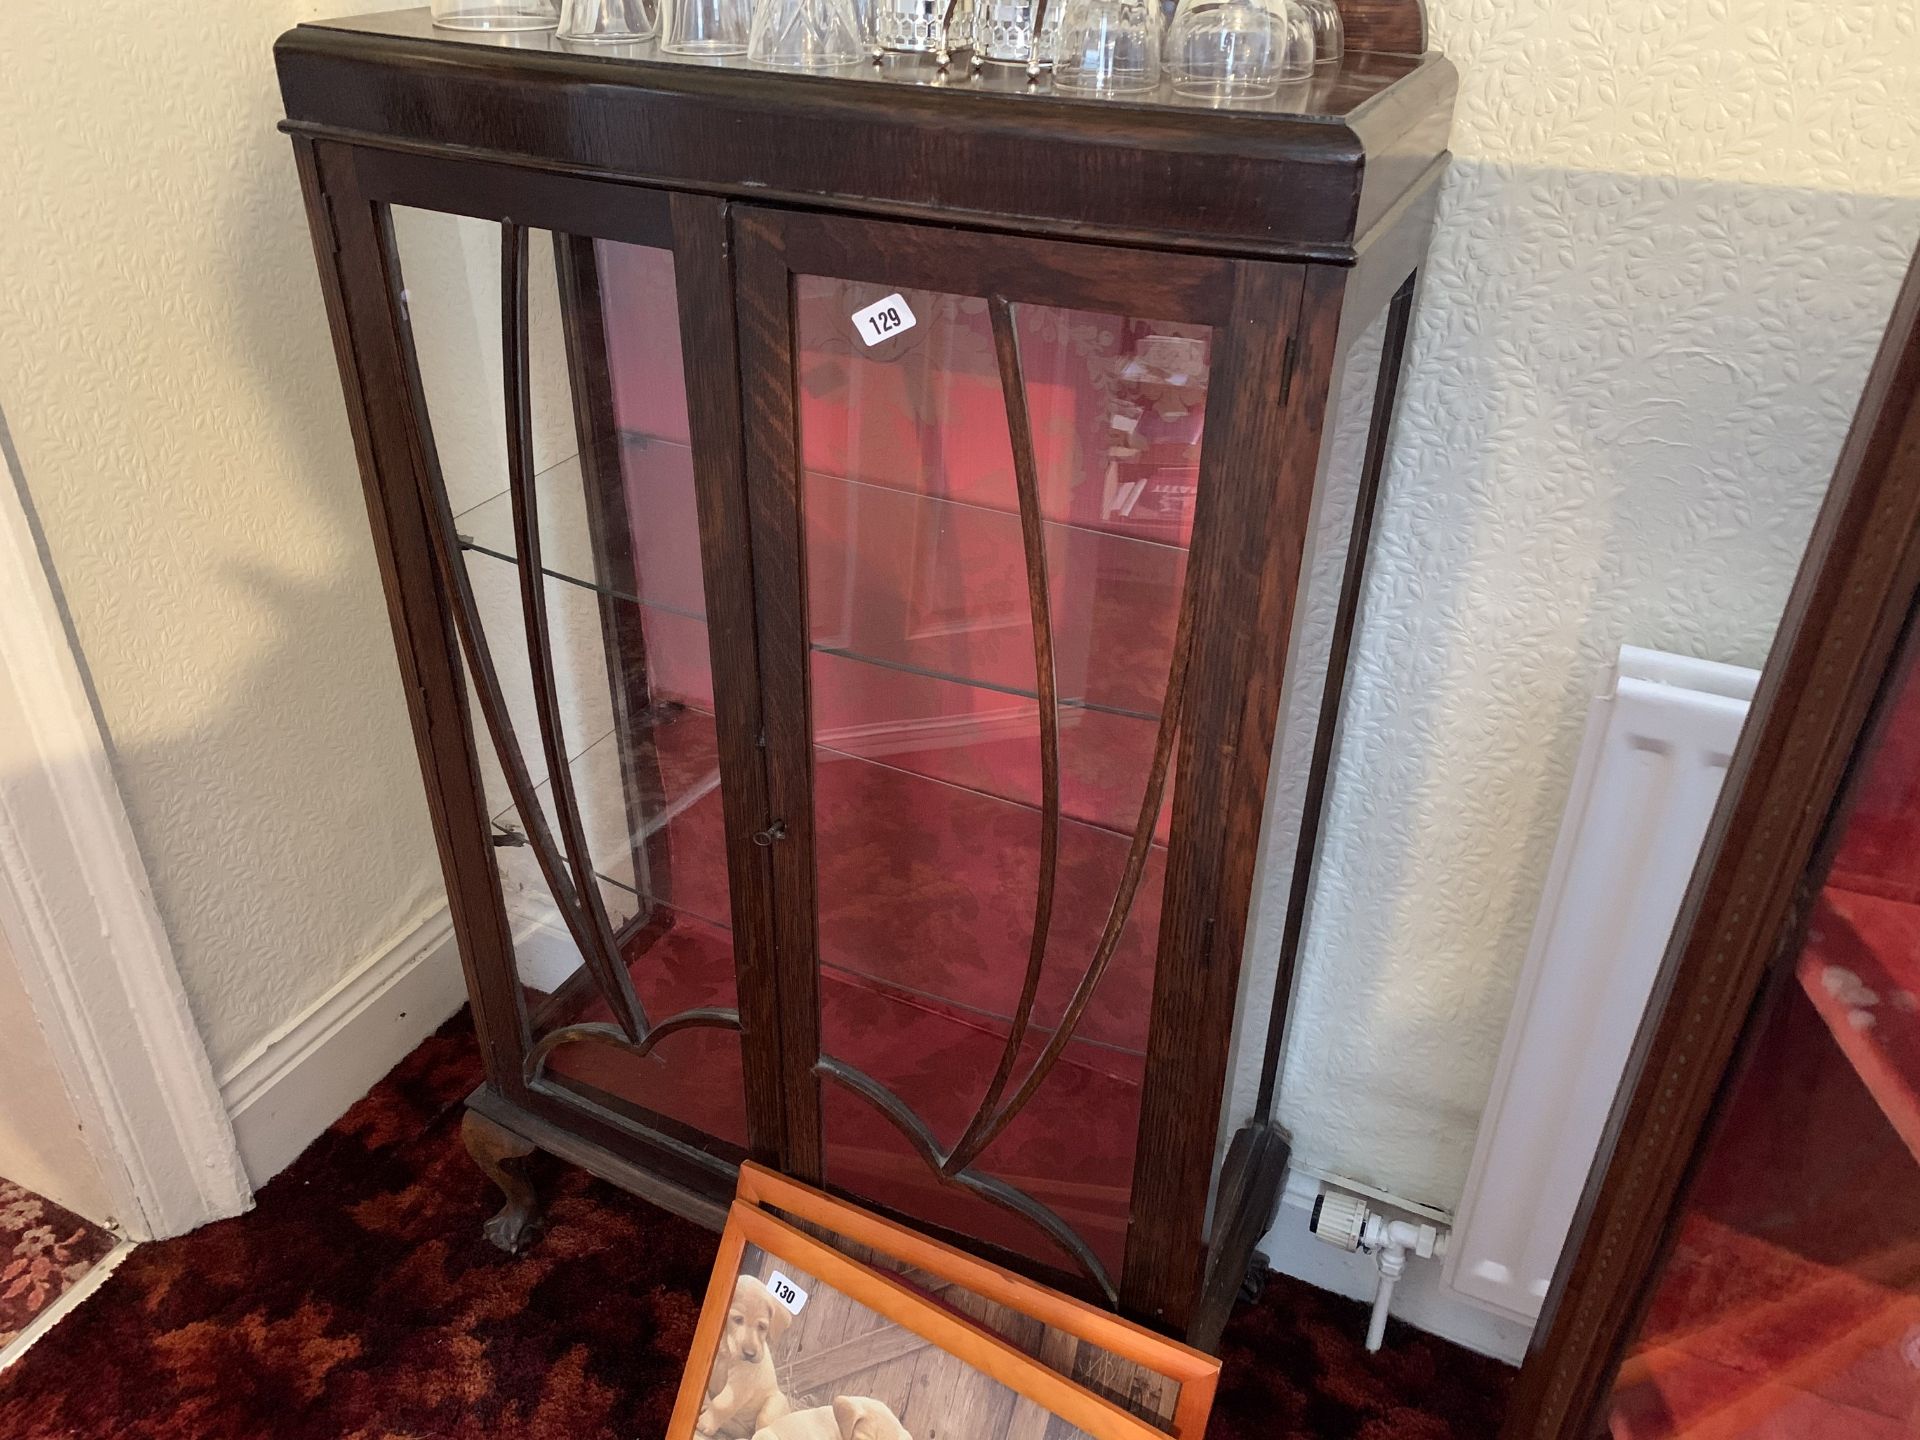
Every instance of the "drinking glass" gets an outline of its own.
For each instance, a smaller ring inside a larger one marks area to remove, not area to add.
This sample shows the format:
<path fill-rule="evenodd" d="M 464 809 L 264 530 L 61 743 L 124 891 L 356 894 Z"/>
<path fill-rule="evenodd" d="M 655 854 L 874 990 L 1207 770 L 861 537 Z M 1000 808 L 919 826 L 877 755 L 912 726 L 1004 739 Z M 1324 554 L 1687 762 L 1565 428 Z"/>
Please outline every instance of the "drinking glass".
<path fill-rule="evenodd" d="M 659 49 L 665 53 L 708 57 L 738 55 L 746 52 L 751 21 L 750 0 L 661 0 Z"/>
<path fill-rule="evenodd" d="M 943 51 L 946 45 L 945 16 L 949 0 L 875 0 L 873 19 L 873 38 L 876 49 L 895 52 L 932 53 Z"/>
<path fill-rule="evenodd" d="M 1054 57 L 1065 0 L 1047 0 L 1045 13 L 1040 19 L 1041 33 L 1036 38 L 1035 23 L 1038 0 L 977 0 L 974 10 L 972 34 L 975 66 L 987 61 L 1028 64 L 1032 68 L 1051 63 Z"/>
<path fill-rule="evenodd" d="M 557 0 L 431 0 L 430 11 L 432 23 L 442 28 L 482 31 L 520 31 L 554 29 L 559 19 Z"/>
<path fill-rule="evenodd" d="M 1314 45 L 1314 62 L 1320 66 L 1337 66 L 1344 54 L 1344 25 L 1336 0 L 1293 0 L 1305 12 L 1311 25 Z"/>
<path fill-rule="evenodd" d="M 1159 0 L 1065 0 L 1054 60 L 1054 83 L 1057 90 L 1110 96 L 1146 92 L 1159 86 L 1163 30 Z"/>
<path fill-rule="evenodd" d="M 1166 59 L 1176 95 L 1217 104 L 1263 99 L 1276 94 L 1282 82 L 1310 77 L 1315 61 L 1313 29 L 1306 10 L 1290 0 L 1181 0 L 1168 33 Z"/>
<path fill-rule="evenodd" d="M 777 68 L 807 70 L 831 68 L 859 63 L 868 53 L 851 0 L 757 0 L 752 17 L 747 48 L 748 59 Z"/>
<path fill-rule="evenodd" d="M 618 43 L 642 41 L 654 37 L 658 24 L 643 0 L 562 0 L 556 37 L 564 41 Z"/>

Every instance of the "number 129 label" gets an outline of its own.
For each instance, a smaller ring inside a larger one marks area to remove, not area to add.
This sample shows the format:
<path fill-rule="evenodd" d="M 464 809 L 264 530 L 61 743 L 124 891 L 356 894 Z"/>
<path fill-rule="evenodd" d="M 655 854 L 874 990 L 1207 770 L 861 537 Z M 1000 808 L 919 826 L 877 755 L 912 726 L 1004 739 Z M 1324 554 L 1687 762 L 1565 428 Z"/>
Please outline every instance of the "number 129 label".
<path fill-rule="evenodd" d="M 853 314 L 852 321 L 862 340 L 869 347 L 912 328 L 917 324 L 917 319 L 902 296 L 896 292 Z"/>

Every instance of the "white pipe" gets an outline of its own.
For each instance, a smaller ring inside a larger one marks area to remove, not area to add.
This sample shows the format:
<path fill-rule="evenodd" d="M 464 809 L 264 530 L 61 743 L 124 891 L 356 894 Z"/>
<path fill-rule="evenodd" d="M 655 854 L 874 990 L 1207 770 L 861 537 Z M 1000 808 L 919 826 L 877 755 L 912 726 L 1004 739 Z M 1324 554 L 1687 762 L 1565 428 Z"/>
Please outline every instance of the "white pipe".
<path fill-rule="evenodd" d="M 1394 1289 L 1398 1279 L 1404 1274 L 1409 1254 L 1418 1252 L 1423 1258 L 1445 1254 L 1447 1233 L 1432 1226 L 1369 1215 L 1363 1234 L 1363 1245 L 1376 1253 L 1380 1274 L 1366 1338 L 1366 1350 L 1376 1354 L 1382 1347 Z"/>
<path fill-rule="evenodd" d="M 1381 1258 L 1380 1272 L 1366 1339 L 1366 1350 L 1370 1353 L 1376 1353 L 1382 1348 L 1386 1326 L 1389 1317 L 1392 1295 L 1400 1271 L 1388 1269 L 1387 1257 L 1384 1253 Z M 1400 1266 L 1404 1269 L 1404 1255 Z"/>

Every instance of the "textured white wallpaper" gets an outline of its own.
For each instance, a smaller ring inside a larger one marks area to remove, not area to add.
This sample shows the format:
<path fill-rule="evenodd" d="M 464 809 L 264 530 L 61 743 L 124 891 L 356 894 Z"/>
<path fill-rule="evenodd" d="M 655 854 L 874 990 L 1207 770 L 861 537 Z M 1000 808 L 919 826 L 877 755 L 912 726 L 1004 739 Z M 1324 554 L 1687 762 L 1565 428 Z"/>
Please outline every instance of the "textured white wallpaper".
<path fill-rule="evenodd" d="M 221 1074 L 434 903 L 440 884 L 290 151 L 274 128 L 280 113 L 270 48 L 277 33 L 323 8 L 296 0 L 214 0 L 171 5 L 95 0 L 83 17 L 63 5 L 11 6 L 0 51 L 0 277 L 0 394 L 118 753 L 126 799 L 216 1072 Z M 367 7 L 339 0 L 332 14 Z"/>
<path fill-rule="evenodd" d="M 1587 698 L 1622 641 L 1752 665 L 1761 664 L 1905 263 L 1920 235 L 1920 12 L 1908 1 L 1693 0 L 1689 3 L 1431 0 L 1437 41 L 1462 72 L 1452 163 L 1422 294 L 1365 601 L 1322 866 L 1305 942 L 1280 1107 L 1301 1159 L 1441 1206 L 1458 1202 L 1574 759 Z M 1249 958 L 1257 981 L 1271 970 L 1286 878 L 1270 865 Z M 1250 1110 L 1258 1040 L 1247 1032 L 1229 1115 Z"/>

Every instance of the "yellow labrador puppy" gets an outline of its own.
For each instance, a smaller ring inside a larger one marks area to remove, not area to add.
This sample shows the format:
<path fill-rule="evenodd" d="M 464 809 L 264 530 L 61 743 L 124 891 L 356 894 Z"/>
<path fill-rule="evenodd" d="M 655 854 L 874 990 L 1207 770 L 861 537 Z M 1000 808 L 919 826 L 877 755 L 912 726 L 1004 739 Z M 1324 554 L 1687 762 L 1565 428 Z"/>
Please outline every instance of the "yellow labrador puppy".
<path fill-rule="evenodd" d="M 888 1406 L 877 1400 L 865 1397 L 842 1396 L 834 1399 L 831 1405 L 792 1412 L 759 1431 L 751 1440 L 913 1440 Z"/>
<path fill-rule="evenodd" d="M 771 1348 L 782 1337 L 794 1317 L 757 1278 L 742 1274 L 737 1280 L 727 1320 L 720 1338 L 708 1383 L 708 1398 L 695 1423 L 699 1436 L 746 1440 L 791 1412 L 792 1406 L 778 1386 Z"/>

